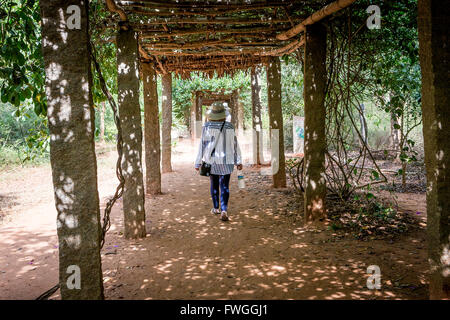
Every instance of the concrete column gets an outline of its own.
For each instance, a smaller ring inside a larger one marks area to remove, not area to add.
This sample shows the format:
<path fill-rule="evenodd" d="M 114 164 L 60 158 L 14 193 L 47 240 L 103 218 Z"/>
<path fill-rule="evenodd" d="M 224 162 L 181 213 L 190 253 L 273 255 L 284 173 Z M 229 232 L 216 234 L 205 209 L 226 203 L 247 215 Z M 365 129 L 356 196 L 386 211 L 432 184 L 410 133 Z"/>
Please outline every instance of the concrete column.
<path fill-rule="evenodd" d="M 324 102 L 325 97 L 326 75 L 326 30 L 324 26 L 318 23 L 307 27 L 305 36 L 306 36 L 304 70 L 305 135 L 304 144 L 305 185 L 304 202 L 305 222 L 313 221 L 325 218 L 326 214 L 325 205 L 326 189 L 325 168 L 325 154 L 326 150 L 325 127 L 325 114 L 326 112 Z"/>
<path fill-rule="evenodd" d="M 168 73 L 162 76 L 162 155 L 161 159 L 162 165 L 162 172 L 164 173 L 172 171 L 171 158 L 171 142 L 172 120 L 172 73 Z"/>
<path fill-rule="evenodd" d="M 145 210 L 144 205 L 145 199 L 142 166 L 142 138 L 141 117 L 139 101 L 139 82 L 138 53 L 137 34 L 132 30 L 122 30 L 118 32 L 117 39 L 118 94 L 119 114 L 121 123 L 123 138 L 123 153 L 122 168 L 125 181 L 125 185 L 123 197 L 123 204 L 125 231 L 124 233 L 126 238 L 142 238 L 146 236 L 145 223 Z"/>
<path fill-rule="evenodd" d="M 45 72 L 45 86 L 48 104 L 48 123 L 50 135 L 50 153 L 55 203 L 57 214 L 57 230 L 59 246 L 59 280 L 62 299 L 103 299 L 103 284 L 100 251 L 101 227 L 100 220 L 99 199 L 97 187 L 97 171 L 94 141 L 94 112 L 92 98 L 92 81 L 88 29 L 88 1 L 71 1 L 70 5 L 77 5 L 80 9 L 80 29 L 69 29 L 66 22 L 68 3 L 62 0 L 58 1 L 41 1 L 42 44 Z"/>
<path fill-rule="evenodd" d="M 152 195 L 161 194 L 161 179 L 160 160 L 161 156 L 160 145 L 159 106 L 158 108 L 157 81 L 157 76 L 154 67 L 151 63 L 142 63 L 142 69 L 144 92 L 144 124 L 145 146 L 146 178 L 146 193 Z"/>
<path fill-rule="evenodd" d="M 420 49 L 420 60 L 422 76 L 422 109 L 426 172 L 427 176 L 427 225 L 429 260 L 431 269 L 429 291 L 431 299 L 450 299 L 450 162 L 450 52 L 448 46 L 450 42 L 450 1 L 424 0 L 418 0 L 418 25 Z"/>
<path fill-rule="evenodd" d="M 272 149 L 271 159 L 273 174 L 273 186 L 276 188 L 281 188 L 286 187 L 286 178 L 285 163 L 284 144 L 283 123 L 281 99 L 281 65 L 278 57 L 270 57 L 267 69 L 267 83 L 268 99 L 269 119 L 271 139 L 271 151 Z"/>

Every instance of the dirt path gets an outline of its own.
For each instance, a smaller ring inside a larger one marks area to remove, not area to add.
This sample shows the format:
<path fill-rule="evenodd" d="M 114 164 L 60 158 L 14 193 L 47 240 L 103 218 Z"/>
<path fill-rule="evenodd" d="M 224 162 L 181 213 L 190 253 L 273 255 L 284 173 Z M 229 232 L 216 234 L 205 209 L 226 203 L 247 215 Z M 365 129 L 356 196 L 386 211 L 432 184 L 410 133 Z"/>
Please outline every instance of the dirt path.
<path fill-rule="evenodd" d="M 148 236 L 145 240 L 133 241 L 125 240 L 121 233 L 123 226 L 121 201 L 113 208 L 112 224 L 102 253 L 106 299 L 427 299 L 425 232 L 421 228 L 395 240 L 380 240 L 360 241 L 340 236 L 325 228 L 321 230 L 305 229 L 297 219 L 289 204 L 291 197 L 287 191 L 270 189 L 270 178 L 260 175 L 258 169 L 245 168 L 247 187 L 243 192 L 238 189 L 235 175 L 231 178 L 230 222 L 225 223 L 209 213 L 211 205 L 209 195 L 208 179 L 198 176 L 192 168 L 194 154 L 190 144 L 179 144 L 174 155 L 174 172 L 163 175 L 163 195 L 147 199 L 146 204 Z M 54 207 L 49 166 L 24 170 L 22 175 L 0 174 L 0 209 L 9 213 L 12 218 L 6 218 L 0 226 L 0 299 L 34 298 L 57 282 L 57 245 Z M 116 184 L 114 176 L 114 155 L 99 157 L 99 189 L 103 207 L 106 197 L 112 194 Z M 366 289 L 366 270 L 369 265 L 379 265 L 382 273 L 382 290 L 374 291 Z M 414 201 L 403 194 L 399 201 L 407 210 L 424 212 L 424 195 L 414 195 Z"/>

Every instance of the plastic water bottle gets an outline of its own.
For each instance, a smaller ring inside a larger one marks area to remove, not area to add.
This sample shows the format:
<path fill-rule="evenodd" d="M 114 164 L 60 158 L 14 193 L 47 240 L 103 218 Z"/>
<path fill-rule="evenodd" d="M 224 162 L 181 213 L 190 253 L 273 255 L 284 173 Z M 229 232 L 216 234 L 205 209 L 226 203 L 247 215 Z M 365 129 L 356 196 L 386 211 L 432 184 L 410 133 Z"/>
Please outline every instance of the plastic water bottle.
<path fill-rule="evenodd" d="M 245 187 L 245 183 L 244 176 L 242 170 L 238 170 L 237 173 L 238 182 L 238 186 L 240 189 L 244 189 Z"/>

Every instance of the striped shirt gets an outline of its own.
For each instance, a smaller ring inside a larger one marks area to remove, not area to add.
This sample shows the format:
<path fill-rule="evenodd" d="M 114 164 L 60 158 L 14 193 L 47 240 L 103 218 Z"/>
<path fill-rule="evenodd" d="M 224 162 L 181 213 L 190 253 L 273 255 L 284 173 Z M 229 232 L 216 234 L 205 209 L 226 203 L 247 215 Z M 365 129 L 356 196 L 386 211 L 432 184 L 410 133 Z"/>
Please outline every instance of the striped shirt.
<path fill-rule="evenodd" d="M 203 125 L 201 139 L 197 156 L 194 167 L 199 168 L 203 160 L 204 161 L 211 164 L 211 174 L 218 175 L 224 175 L 231 174 L 233 171 L 234 165 L 242 164 L 241 157 L 241 153 L 235 133 L 234 126 L 229 122 L 225 122 L 222 132 L 220 134 L 220 129 L 223 123 L 224 122 L 207 122 Z M 211 155 L 212 151 L 215 146 L 215 152 Z"/>

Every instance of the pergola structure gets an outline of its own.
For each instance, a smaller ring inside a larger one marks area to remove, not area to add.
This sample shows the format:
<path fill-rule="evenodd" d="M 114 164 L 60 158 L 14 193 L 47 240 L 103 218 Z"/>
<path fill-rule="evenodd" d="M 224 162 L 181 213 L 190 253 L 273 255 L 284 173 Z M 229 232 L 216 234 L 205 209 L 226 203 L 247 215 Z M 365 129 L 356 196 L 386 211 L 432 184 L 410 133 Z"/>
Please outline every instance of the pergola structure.
<path fill-rule="evenodd" d="M 356 0 L 264 1 L 181 1 L 167 0 L 123 1 L 105 0 L 106 6 L 118 19 L 112 27 L 116 29 L 119 114 L 123 140 L 123 159 L 120 167 L 124 178 L 123 202 L 125 234 L 127 238 L 145 238 L 145 194 L 161 193 L 158 103 L 156 80 L 159 73 L 165 78 L 163 92 L 169 92 L 171 72 L 188 79 L 192 71 L 211 76 L 215 72 L 219 75 L 232 74 L 237 70 L 252 68 L 264 65 L 267 69 L 268 105 L 271 134 L 273 177 L 274 187 L 284 187 L 286 183 L 281 105 L 281 74 L 279 56 L 291 53 L 303 46 L 304 67 L 305 149 L 305 221 L 319 220 L 325 216 L 325 119 L 324 96 L 326 81 L 326 29 L 323 24 L 327 17 L 352 4 Z M 88 1 L 41 0 L 43 52 L 45 65 L 49 126 L 51 137 L 51 159 L 58 226 L 61 295 L 63 299 L 103 299 L 103 291 L 100 252 L 101 230 L 94 137 L 91 62 L 88 17 Z M 449 268 L 450 156 L 450 124 L 448 72 L 450 59 L 447 46 L 449 42 L 448 1 L 419 0 L 419 27 L 423 81 L 423 107 L 427 173 L 429 190 L 427 197 L 431 270 L 430 295 L 434 298 L 449 296 L 450 286 Z M 81 290 L 71 290 L 68 286 L 73 264 L 81 271 Z M 79 8 L 80 24 L 69 27 L 66 20 L 74 6 Z M 144 84 L 144 134 L 142 134 L 139 92 L 139 81 Z M 142 169 L 142 137 L 145 141 L 146 191 Z"/>
<path fill-rule="evenodd" d="M 191 138 L 198 138 L 201 136 L 202 118 L 203 111 L 202 106 L 211 106 L 215 102 L 226 102 L 231 114 L 231 120 L 236 130 L 242 129 L 243 125 L 243 114 L 242 105 L 239 101 L 239 90 L 234 90 L 230 93 L 225 93 L 224 89 L 219 91 L 201 90 L 193 91 L 192 98 L 190 124 Z"/>

